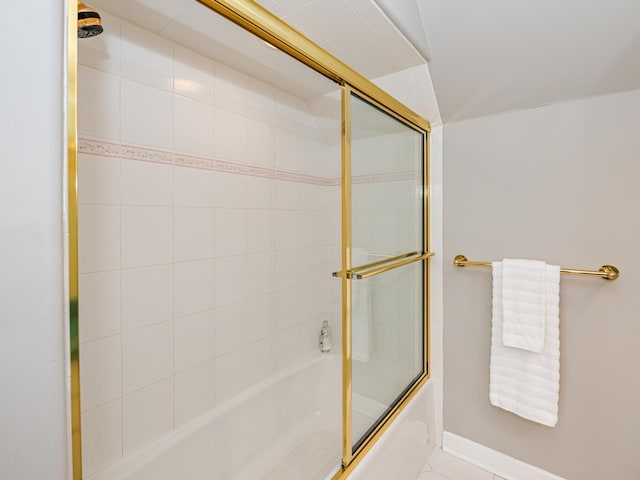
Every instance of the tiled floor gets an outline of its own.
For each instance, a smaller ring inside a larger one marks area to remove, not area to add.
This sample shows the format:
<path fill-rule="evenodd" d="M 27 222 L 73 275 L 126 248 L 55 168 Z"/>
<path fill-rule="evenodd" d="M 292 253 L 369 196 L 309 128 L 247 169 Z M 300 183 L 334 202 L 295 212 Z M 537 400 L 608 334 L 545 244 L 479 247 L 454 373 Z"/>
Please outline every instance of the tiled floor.
<path fill-rule="evenodd" d="M 436 447 L 431 454 L 423 468 L 422 472 L 416 480 L 504 480 L 503 478 L 481 469 L 465 462 L 449 454 L 442 451 L 442 449 Z"/>

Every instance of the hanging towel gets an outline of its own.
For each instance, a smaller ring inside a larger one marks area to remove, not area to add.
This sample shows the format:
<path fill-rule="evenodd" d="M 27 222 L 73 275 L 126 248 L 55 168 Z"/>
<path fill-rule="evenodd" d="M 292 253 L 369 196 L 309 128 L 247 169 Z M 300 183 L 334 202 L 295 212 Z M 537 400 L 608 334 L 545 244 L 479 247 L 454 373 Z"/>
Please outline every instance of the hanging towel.
<path fill-rule="evenodd" d="M 357 361 L 368 362 L 371 352 L 372 341 L 371 310 L 371 299 L 370 282 L 352 282 L 352 358 Z M 371 262 L 368 252 L 359 248 L 352 248 L 352 265 L 355 267 L 363 265 Z"/>
<path fill-rule="evenodd" d="M 546 318 L 545 313 L 546 263 L 541 261 L 513 259 L 504 259 L 502 263 L 502 311 L 503 315 L 502 338 L 504 346 L 514 347 L 538 353 L 542 351 L 544 344 Z"/>
<path fill-rule="evenodd" d="M 492 336 L 491 341 L 490 372 L 490 403 L 529 420 L 553 427 L 557 424 L 559 391 L 559 288 L 560 266 L 546 265 L 545 272 L 545 315 L 544 344 L 540 352 L 505 346 L 503 342 L 503 266 L 501 262 L 493 262 Z"/>

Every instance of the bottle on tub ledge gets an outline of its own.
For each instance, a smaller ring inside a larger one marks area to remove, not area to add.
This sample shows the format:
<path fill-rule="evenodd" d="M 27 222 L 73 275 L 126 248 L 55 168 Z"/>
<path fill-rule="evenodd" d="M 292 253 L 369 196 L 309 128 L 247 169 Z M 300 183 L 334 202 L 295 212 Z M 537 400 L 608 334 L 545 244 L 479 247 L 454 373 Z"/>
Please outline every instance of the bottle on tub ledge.
<path fill-rule="evenodd" d="M 332 336 L 328 321 L 329 320 L 324 320 L 320 333 L 319 337 L 319 341 L 320 351 L 323 353 L 327 353 L 331 351 L 332 345 Z"/>

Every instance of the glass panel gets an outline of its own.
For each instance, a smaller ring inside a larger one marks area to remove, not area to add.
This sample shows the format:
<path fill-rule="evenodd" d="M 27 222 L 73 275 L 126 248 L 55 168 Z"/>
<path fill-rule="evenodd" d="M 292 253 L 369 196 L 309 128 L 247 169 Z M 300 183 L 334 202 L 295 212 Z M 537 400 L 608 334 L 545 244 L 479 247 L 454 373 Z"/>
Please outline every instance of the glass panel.
<path fill-rule="evenodd" d="M 352 96 L 351 120 L 352 136 L 351 156 L 352 176 L 352 268 L 412 252 L 422 252 L 424 248 L 423 146 L 424 140 L 423 134 L 414 130 L 388 114 L 355 96 Z M 353 419 L 352 430 L 353 452 L 357 449 L 379 422 L 423 372 L 424 342 L 424 262 L 420 261 L 362 280 L 352 280 L 352 383 Z"/>
<path fill-rule="evenodd" d="M 352 138 L 351 153 L 352 193 L 352 267 L 423 249 L 423 162 L 423 135 L 356 96 L 352 94 L 351 111 L 351 130 Z"/>
<path fill-rule="evenodd" d="M 340 264 L 341 87 L 196 2 L 147 1 L 99 0 L 90 3 L 103 13 L 104 34 L 79 41 L 79 180 L 80 316 L 83 455 L 85 478 L 117 479 L 244 480 L 292 478 L 322 480 L 340 469 L 342 437 L 341 418 L 341 284 L 327 274 Z M 326 320 L 333 335 L 331 353 L 320 353 L 319 335 Z"/>

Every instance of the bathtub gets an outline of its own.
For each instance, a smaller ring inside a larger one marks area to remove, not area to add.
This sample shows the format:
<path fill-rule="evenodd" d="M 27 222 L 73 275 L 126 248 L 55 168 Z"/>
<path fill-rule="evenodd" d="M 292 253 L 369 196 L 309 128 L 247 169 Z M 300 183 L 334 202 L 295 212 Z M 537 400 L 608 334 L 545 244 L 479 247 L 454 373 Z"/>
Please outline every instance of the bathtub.
<path fill-rule="evenodd" d="M 87 479 L 94 480 L 272 480 L 280 478 L 292 478 L 304 480 L 329 480 L 340 467 L 341 455 L 341 359 L 338 355 L 318 353 L 298 364 L 283 371 L 219 406 L 193 422 Z M 304 477 L 295 476 L 292 472 L 302 470 L 306 472 Z"/>

